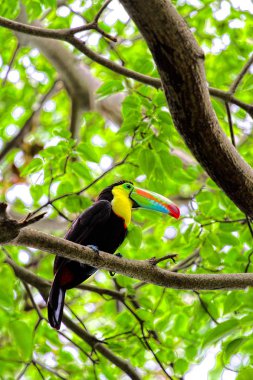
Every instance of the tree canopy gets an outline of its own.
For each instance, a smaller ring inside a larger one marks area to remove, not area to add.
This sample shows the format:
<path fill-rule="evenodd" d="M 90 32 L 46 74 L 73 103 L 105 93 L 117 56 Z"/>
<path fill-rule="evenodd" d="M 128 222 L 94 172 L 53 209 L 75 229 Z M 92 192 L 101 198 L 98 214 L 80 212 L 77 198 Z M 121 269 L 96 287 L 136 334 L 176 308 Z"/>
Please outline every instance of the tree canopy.
<path fill-rule="evenodd" d="M 9 204 L 7 214 L 3 203 L 0 207 L 0 286 L 0 379 L 7 379 L 174 379 L 189 379 L 195 364 L 203 363 L 206 356 L 215 359 L 215 364 L 208 373 L 208 379 L 251 379 L 253 375 L 253 340 L 252 336 L 253 304 L 252 245 L 253 189 L 252 106 L 252 49 L 253 7 L 251 2 L 198 0 L 109 0 L 105 1 L 61 0 L 21 1 L 11 0 L 0 3 L 0 108 L 1 112 L 0 141 L 0 201 Z M 142 187 L 164 195 L 180 206 L 181 216 L 179 220 L 145 210 L 134 210 L 126 241 L 119 249 L 123 260 L 102 252 L 97 258 L 89 248 L 81 248 L 62 239 L 73 220 L 94 201 L 103 187 L 122 179 L 130 180 Z M 46 302 L 53 275 L 54 254 L 60 254 L 91 264 L 95 263 L 101 270 L 78 288 L 68 291 L 62 329 L 57 333 L 47 322 Z M 108 271 L 117 272 L 112 278 Z"/>

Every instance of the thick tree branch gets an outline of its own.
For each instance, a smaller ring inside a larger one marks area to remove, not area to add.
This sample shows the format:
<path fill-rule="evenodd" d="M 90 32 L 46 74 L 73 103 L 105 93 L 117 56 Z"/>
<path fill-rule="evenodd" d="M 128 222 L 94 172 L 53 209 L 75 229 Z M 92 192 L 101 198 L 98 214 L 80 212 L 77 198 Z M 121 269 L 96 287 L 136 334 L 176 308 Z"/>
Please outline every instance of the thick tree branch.
<path fill-rule="evenodd" d="M 253 199 L 252 195 L 253 183 L 253 170 L 242 158 L 230 142 L 220 127 L 210 101 L 205 75 L 203 61 L 204 55 L 185 22 L 168 0 L 150 0 L 146 1 L 140 0 L 119 0 L 122 4 L 141 32 L 149 47 L 157 66 L 174 123 L 177 129 L 183 137 L 191 151 L 210 176 L 241 210 L 250 216 L 253 216 Z"/>
<path fill-rule="evenodd" d="M 145 84 L 149 85 L 158 89 L 162 87 L 162 83 L 160 79 L 151 77 L 126 68 L 99 55 L 87 47 L 83 41 L 75 37 L 71 30 L 71 29 L 56 30 L 52 29 L 46 29 L 36 26 L 29 25 L 0 17 L 0 25 L 15 31 L 26 34 L 34 38 L 38 37 L 51 38 L 55 40 L 60 40 L 68 42 L 75 47 L 81 52 L 95 62 L 121 75 L 128 77 Z M 228 101 L 239 106 L 247 112 L 253 117 L 253 106 L 245 103 L 233 97 L 232 93 L 213 88 L 209 88 L 209 93 L 214 96 L 224 101 Z"/>
<path fill-rule="evenodd" d="M 21 245 L 42 250 L 91 265 L 99 269 L 104 269 L 111 271 L 153 284 L 166 287 L 177 289 L 211 290 L 216 289 L 243 289 L 249 286 L 253 286 L 253 274 L 246 273 L 230 274 L 186 274 L 174 273 L 148 264 L 146 260 L 128 260 L 103 252 L 98 255 L 90 249 L 60 238 L 58 238 L 31 229 L 23 228 L 16 239 L 7 243 L 10 245 Z"/>

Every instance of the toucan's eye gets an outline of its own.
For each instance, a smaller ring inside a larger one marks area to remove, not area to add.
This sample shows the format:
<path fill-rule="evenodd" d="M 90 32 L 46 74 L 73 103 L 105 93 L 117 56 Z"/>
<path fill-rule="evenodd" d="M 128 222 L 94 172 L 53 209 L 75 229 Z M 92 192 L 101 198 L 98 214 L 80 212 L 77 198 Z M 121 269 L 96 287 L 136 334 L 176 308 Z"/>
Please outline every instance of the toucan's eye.
<path fill-rule="evenodd" d="M 129 184 L 128 183 L 125 187 L 128 189 L 131 189 L 133 187 Z"/>

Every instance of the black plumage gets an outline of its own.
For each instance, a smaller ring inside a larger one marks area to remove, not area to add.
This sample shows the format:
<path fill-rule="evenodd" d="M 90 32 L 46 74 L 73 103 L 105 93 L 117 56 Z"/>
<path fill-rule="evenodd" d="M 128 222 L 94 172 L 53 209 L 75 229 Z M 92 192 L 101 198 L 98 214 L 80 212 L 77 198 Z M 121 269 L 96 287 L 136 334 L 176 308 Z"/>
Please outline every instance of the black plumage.
<path fill-rule="evenodd" d="M 112 191 L 113 187 L 124 183 L 126 181 L 121 181 L 103 190 L 100 194 L 97 201 L 90 207 L 86 210 L 76 219 L 67 233 L 65 239 L 69 240 L 82 245 L 91 245 L 95 246 L 100 250 L 110 253 L 114 253 L 124 240 L 127 232 L 123 219 L 115 214 L 112 209 L 111 201 L 113 198 Z M 54 269 L 55 276 L 50 293 L 48 303 L 48 315 L 49 321 L 52 327 L 59 329 L 61 324 L 65 294 L 66 290 L 77 286 L 95 273 L 97 269 L 91 266 L 58 256 L 55 258 Z"/>

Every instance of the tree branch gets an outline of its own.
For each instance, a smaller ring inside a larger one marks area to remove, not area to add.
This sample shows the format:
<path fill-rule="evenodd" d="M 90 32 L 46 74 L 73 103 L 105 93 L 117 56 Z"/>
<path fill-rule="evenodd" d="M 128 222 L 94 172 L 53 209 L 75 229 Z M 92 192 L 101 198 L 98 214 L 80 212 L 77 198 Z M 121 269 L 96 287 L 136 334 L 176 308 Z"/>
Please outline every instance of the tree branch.
<path fill-rule="evenodd" d="M 149 85 L 158 89 L 162 87 L 162 83 L 160 79 L 151 77 L 126 68 L 99 55 L 87 47 L 83 41 L 75 37 L 71 31 L 71 29 L 46 29 L 39 27 L 25 24 L 4 18 L 0 16 L 0 25 L 9 29 L 36 37 L 51 38 L 56 40 L 60 40 L 68 42 L 75 47 L 81 52 L 95 62 L 117 73 L 138 81 L 141 83 Z M 214 96 L 224 101 L 228 101 L 239 106 L 247 112 L 253 117 L 253 106 L 245 103 L 233 97 L 232 93 L 213 88 L 209 88 L 209 93 Z"/>
<path fill-rule="evenodd" d="M 163 87 L 175 126 L 196 158 L 209 175 L 240 209 L 248 215 L 253 217 L 253 199 L 252 195 L 253 181 L 253 171 L 232 145 L 220 127 L 210 101 L 203 64 L 204 55 L 184 20 L 178 13 L 170 1 L 158 0 L 135 0 L 119 0 L 122 4 L 144 37 L 156 63 L 162 81 Z"/>
<path fill-rule="evenodd" d="M 55 254 L 93 266 L 99 269 L 104 269 L 147 282 L 148 283 L 170 288 L 179 289 L 202 290 L 227 289 L 243 289 L 249 286 L 253 286 L 253 274 L 248 273 L 226 274 L 188 274 L 174 273 L 167 270 L 152 266 L 145 260 L 128 260 L 103 252 L 98 255 L 89 248 L 74 243 L 61 238 L 57 238 L 31 229 L 23 228 L 16 239 L 8 243 L 8 245 L 21 245 L 42 250 Z"/>

